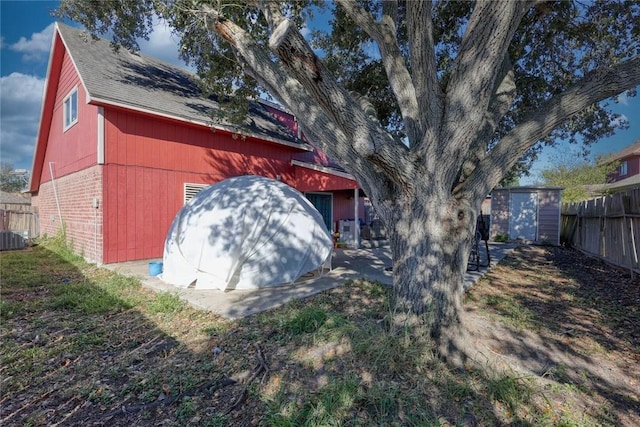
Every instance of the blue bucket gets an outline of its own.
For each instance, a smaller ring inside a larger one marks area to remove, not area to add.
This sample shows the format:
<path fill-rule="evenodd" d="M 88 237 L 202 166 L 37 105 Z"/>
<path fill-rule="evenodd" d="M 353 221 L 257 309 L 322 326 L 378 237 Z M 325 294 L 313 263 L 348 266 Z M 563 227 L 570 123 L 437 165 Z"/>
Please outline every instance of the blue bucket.
<path fill-rule="evenodd" d="M 149 265 L 149 275 L 152 276 L 156 276 L 162 273 L 163 267 L 163 263 L 161 262 L 150 262 Z"/>

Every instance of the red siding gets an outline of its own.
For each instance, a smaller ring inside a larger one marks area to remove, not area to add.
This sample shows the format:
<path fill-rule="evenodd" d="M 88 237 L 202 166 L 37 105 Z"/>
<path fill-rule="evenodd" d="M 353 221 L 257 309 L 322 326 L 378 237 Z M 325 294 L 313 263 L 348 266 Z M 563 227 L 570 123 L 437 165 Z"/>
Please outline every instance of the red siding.
<path fill-rule="evenodd" d="M 616 171 L 611 175 L 611 181 L 614 182 L 622 180 L 630 177 L 636 175 L 640 174 L 640 156 L 632 156 L 625 159 L 622 159 L 617 162 L 621 163 L 627 161 L 627 173 L 624 175 L 620 175 L 620 167 L 618 167 Z"/>
<path fill-rule="evenodd" d="M 266 105 L 263 104 L 266 110 L 270 112 L 277 120 L 296 135 L 298 131 L 298 124 L 296 120 L 294 115 L 283 111 L 277 108 Z"/>
<path fill-rule="evenodd" d="M 248 138 L 244 140 L 240 138 L 235 139 L 227 133 L 165 120 L 161 121 L 139 114 L 105 108 L 106 163 L 166 169 L 207 175 L 207 181 L 212 182 L 231 176 L 250 174 L 262 175 L 274 178 L 279 174 L 286 178 L 291 179 L 293 172 L 290 160 L 296 149 Z"/>
<path fill-rule="evenodd" d="M 69 56 L 65 53 L 62 63 L 61 74 L 55 97 L 52 120 L 48 137 L 41 178 L 41 182 L 51 181 L 51 174 L 49 168 L 50 161 L 55 178 L 59 178 L 97 164 L 97 107 L 86 103 L 86 94 Z M 78 122 L 63 132 L 63 100 L 72 91 L 75 86 L 78 90 Z"/>
<path fill-rule="evenodd" d="M 212 183 L 234 176 L 252 174 L 276 178 L 279 174 L 282 181 L 295 186 L 295 169 L 290 163 L 292 155 L 296 153 L 295 149 L 249 139 L 234 139 L 229 133 L 168 121 L 161 121 L 139 114 L 105 108 L 105 147 L 104 195 L 105 211 L 104 258 L 106 263 L 161 257 L 167 231 L 177 211 L 182 207 L 184 183 Z"/>
<path fill-rule="evenodd" d="M 295 167 L 295 180 L 289 184 L 303 192 L 320 191 L 330 191 L 348 189 L 354 189 L 359 187 L 355 181 L 349 179 L 303 167 Z"/>

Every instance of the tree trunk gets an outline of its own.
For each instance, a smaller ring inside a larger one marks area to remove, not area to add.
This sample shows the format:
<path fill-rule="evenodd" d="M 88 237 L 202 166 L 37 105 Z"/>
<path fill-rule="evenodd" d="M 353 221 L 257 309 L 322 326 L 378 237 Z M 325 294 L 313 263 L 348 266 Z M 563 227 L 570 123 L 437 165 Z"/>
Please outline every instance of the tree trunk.
<path fill-rule="evenodd" d="M 468 353 L 466 330 L 462 321 L 462 299 L 464 291 L 464 278 L 471 246 L 471 238 L 475 230 L 476 216 L 471 204 L 464 201 L 455 200 L 434 191 L 428 194 L 410 195 L 398 198 L 410 203 L 397 203 L 392 211 L 388 226 L 393 260 L 394 304 L 397 319 L 406 322 L 411 319 L 422 327 L 426 328 L 425 332 L 435 343 L 441 356 L 457 366 L 463 363 Z"/>

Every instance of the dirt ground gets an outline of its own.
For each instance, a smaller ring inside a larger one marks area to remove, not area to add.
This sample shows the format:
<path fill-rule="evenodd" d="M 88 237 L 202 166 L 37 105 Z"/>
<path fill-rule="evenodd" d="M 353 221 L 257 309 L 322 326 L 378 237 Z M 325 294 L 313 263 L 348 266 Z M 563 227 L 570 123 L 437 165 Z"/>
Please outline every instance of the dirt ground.
<path fill-rule="evenodd" d="M 609 421 L 631 426 L 640 425 L 640 281 L 637 274 L 632 279 L 628 270 L 619 269 L 578 251 L 564 248 L 526 246 L 517 249 L 470 291 L 465 305 L 467 321 L 478 349 L 478 358 L 502 361 L 504 366 L 541 379 L 547 388 L 545 395 L 551 398 L 557 406 L 579 408 L 593 417 L 594 408 L 608 406 L 613 413 Z M 590 392 L 571 394 L 573 390 Z"/>

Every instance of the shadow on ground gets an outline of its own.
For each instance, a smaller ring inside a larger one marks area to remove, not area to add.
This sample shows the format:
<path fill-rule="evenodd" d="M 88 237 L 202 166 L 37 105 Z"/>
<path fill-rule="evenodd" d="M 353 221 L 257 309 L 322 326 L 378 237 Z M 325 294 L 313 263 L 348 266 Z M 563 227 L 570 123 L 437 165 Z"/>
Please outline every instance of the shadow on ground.
<path fill-rule="evenodd" d="M 473 289 L 468 299 L 469 314 L 481 357 L 494 358 L 527 374 L 543 377 L 558 405 L 566 403 L 572 391 L 588 391 L 579 398 L 587 399 L 580 415 L 588 415 L 602 424 L 623 425 L 640 425 L 640 281 L 631 279 L 628 273 L 576 251 L 563 248 L 541 247 L 523 247 L 517 250 Z M 507 319 L 507 323 L 495 321 L 495 316 Z"/>

